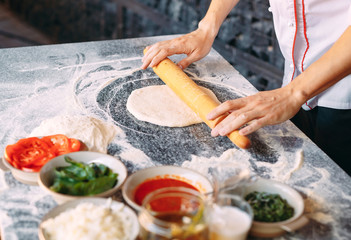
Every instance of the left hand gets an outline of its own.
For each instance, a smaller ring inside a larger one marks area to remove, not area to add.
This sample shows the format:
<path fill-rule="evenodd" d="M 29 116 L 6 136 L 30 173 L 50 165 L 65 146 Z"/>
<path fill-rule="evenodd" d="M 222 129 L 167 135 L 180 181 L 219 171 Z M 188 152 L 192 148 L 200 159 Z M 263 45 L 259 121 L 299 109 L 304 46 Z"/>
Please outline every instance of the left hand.
<path fill-rule="evenodd" d="M 298 112 L 302 105 L 306 100 L 297 95 L 290 87 L 287 86 L 282 88 L 269 91 L 263 91 L 248 97 L 244 97 L 239 99 L 229 100 L 223 103 L 210 112 L 207 116 L 208 120 L 212 120 L 224 114 L 229 114 L 226 118 L 221 121 L 216 127 L 212 129 L 211 135 L 215 137 L 219 135 L 224 136 L 241 127 L 246 124 L 248 125 L 239 130 L 239 134 L 246 135 L 251 133 L 267 125 L 273 125 L 281 123 L 293 117 Z"/>

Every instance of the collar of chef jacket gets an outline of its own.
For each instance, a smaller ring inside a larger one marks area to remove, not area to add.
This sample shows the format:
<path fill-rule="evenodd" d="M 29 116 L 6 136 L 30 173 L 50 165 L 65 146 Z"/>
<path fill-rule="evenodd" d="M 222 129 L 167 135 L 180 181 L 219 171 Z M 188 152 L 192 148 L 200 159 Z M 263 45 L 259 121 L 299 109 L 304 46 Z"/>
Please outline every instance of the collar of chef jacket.
<path fill-rule="evenodd" d="M 270 6 L 268 10 L 273 13 L 274 26 L 277 38 L 283 55 L 285 59 L 285 65 L 283 82 L 283 86 L 289 83 L 312 63 L 322 56 L 334 43 L 351 23 L 351 0 L 270 0 Z M 306 102 L 303 106 L 304 109 L 309 110 L 316 106 L 320 106 L 338 109 L 351 109 L 351 75 L 349 75 L 322 93 Z"/>

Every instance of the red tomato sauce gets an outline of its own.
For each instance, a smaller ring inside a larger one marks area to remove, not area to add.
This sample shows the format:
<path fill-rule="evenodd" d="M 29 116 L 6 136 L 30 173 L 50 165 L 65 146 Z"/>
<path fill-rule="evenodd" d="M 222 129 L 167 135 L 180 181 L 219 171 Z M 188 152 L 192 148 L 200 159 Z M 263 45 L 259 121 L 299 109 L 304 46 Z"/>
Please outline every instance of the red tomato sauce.
<path fill-rule="evenodd" d="M 166 178 L 162 178 L 160 179 L 156 179 L 148 180 L 144 182 L 137 186 L 134 196 L 135 200 L 137 204 L 142 205 L 142 202 L 146 195 L 158 189 L 166 187 L 184 187 L 192 189 L 197 191 L 199 190 L 192 185 L 183 181 L 175 179 Z"/>

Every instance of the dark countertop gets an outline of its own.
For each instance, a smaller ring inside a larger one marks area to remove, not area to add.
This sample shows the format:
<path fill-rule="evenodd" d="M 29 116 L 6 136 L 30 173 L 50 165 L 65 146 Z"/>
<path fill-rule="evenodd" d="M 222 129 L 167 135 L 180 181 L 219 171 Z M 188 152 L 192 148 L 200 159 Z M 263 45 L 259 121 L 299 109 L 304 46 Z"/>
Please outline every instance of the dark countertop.
<path fill-rule="evenodd" d="M 114 124 L 122 130 L 123 134 L 116 137 L 109 146 L 108 153 L 117 157 L 125 163 L 130 173 L 149 166 L 160 165 L 176 165 L 194 168 L 206 175 L 219 162 L 232 162 L 241 167 L 248 167 L 259 176 L 274 179 L 288 184 L 300 192 L 305 201 L 305 213 L 310 219 L 309 224 L 296 232 L 287 234 L 276 239 L 351 239 L 351 178 L 290 122 L 263 128 L 250 136 L 254 147 L 249 150 L 238 149 L 226 137 L 212 138 L 208 127 L 204 123 L 182 128 L 172 128 L 162 127 L 138 121 L 126 110 L 125 104 L 131 91 L 138 88 L 162 83 L 151 70 L 140 70 L 142 51 L 145 46 L 154 42 L 175 37 L 173 36 L 158 37 L 53 45 L 34 47 L 4 49 L 0 50 L 0 132 L 0 152 L 2 156 L 5 146 L 27 136 L 44 120 L 61 115 L 88 115 Z M 42 216 L 56 205 L 53 199 L 38 187 L 23 184 L 14 179 L 11 172 L 0 170 L 0 208 L 2 239 L 37 239 L 37 228 Z M 210 88 L 221 101 L 246 95 L 256 92 L 253 86 L 213 49 L 207 57 L 186 69 L 186 73 L 200 85 Z M 171 58 L 176 61 L 179 56 Z"/>

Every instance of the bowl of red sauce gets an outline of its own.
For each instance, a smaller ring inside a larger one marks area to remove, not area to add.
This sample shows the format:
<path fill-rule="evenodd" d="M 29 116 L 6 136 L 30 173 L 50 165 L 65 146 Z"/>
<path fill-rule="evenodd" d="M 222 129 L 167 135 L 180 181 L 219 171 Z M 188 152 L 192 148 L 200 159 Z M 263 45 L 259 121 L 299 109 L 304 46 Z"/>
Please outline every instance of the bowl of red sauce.
<path fill-rule="evenodd" d="M 123 197 L 128 204 L 137 211 L 141 211 L 141 206 L 143 201 L 148 194 L 162 188 L 171 187 L 183 187 L 191 189 L 200 192 L 201 194 L 208 193 L 213 191 L 213 186 L 209 179 L 196 171 L 191 169 L 175 166 L 158 166 L 156 167 L 152 167 L 140 170 L 130 175 L 126 180 L 122 188 L 122 193 Z"/>

